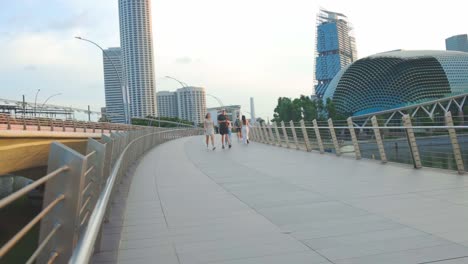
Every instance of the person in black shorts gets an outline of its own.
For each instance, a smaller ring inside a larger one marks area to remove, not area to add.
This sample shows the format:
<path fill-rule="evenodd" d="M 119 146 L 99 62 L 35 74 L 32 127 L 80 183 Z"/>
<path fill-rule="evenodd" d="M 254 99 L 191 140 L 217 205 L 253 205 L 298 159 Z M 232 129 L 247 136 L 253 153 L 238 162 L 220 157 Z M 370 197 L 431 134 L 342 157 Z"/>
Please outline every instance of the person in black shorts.
<path fill-rule="evenodd" d="M 225 147 L 224 144 L 226 139 L 228 141 L 229 147 L 230 148 L 232 147 L 231 142 L 229 138 L 228 131 L 228 118 L 226 115 L 226 111 L 223 109 L 221 114 L 219 115 L 218 115 L 217 119 L 219 127 L 219 132 L 221 135 L 222 146 L 223 150 Z"/>

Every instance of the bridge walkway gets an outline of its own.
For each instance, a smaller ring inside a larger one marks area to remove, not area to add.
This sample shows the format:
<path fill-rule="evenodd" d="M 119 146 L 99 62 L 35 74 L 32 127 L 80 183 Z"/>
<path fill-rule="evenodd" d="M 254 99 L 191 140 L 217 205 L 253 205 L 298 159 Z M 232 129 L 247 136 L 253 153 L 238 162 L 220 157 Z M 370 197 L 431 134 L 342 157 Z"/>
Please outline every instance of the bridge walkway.
<path fill-rule="evenodd" d="M 150 151 L 135 169 L 121 224 L 104 226 L 104 242 L 116 241 L 115 248 L 110 247 L 95 255 L 94 263 L 177 263 L 190 264 L 201 263 L 234 264 L 284 263 L 395 264 L 435 263 L 452 264 L 468 263 L 468 177 L 445 171 L 425 168 L 418 171 L 406 165 L 392 164 L 383 165 L 375 161 L 323 155 L 253 143 L 248 146 L 235 144 L 231 150 L 205 151 L 201 137 L 191 137 L 168 142 Z"/>

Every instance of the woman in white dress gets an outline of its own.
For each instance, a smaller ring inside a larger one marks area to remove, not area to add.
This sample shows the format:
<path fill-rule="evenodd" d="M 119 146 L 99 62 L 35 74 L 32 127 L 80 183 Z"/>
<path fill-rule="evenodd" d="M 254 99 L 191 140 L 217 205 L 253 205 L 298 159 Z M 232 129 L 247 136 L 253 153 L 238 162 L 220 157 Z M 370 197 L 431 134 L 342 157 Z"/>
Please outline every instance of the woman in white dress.
<path fill-rule="evenodd" d="M 249 123 L 245 116 L 246 115 L 242 115 L 242 123 L 241 121 L 242 127 L 242 134 L 243 144 L 249 144 Z"/>
<path fill-rule="evenodd" d="M 206 146 L 208 150 L 209 148 L 209 140 L 211 137 L 212 150 L 215 150 L 216 148 L 214 145 L 214 123 L 212 119 L 211 118 L 211 114 L 209 113 L 207 113 L 205 117 L 204 126 L 204 130 L 206 138 Z"/>

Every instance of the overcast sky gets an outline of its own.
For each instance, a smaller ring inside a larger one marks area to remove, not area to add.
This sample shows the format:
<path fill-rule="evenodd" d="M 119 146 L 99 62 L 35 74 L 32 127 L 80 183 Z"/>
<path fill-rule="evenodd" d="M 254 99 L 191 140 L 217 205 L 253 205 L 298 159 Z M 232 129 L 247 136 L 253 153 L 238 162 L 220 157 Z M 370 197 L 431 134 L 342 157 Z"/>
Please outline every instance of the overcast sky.
<path fill-rule="evenodd" d="M 175 90 L 179 84 L 162 76 L 171 75 L 191 85 L 205 87 L 207 92 L 220 98 L 224 104 L 240 104 L 249 111 L 249 97 L 255 97 L 257 115 L 271 118 L 278 96 L 296 97 L 302 94 L 311 95 L 313 90 L 315 27 L 316 13 L 320 7 L 346 14 L 354 26 L 359 58 L 376 53 L 396 49 L 445 49 L 444 39 L 450 35 L 468 33 L 468 2 L 457 0 L 433 1 L 398 0 L 386 1 L 317 0 L 153 0 L 152 4 L 156 80 L 158 90 Z M 1 0 L 0 5 L 0 98 L 19 99 L 25 93 L 27 101 L 33 101 L 36 89 L 41 88 L 38 101 L 42 103 L 49 95 L 60 92 L 64 94 L 51 99 L 50 103 L 85 108 L 89 103 L 94 110 L 104 105 L 102 55 L 95 47 L 72 38 L 78 35 L 91 39 L 106 47 L 119 46 L 118 0 L 23 0 L 7 1 Z M 207 97 L 208 107 L 219 105 L 214 99 Z"/>

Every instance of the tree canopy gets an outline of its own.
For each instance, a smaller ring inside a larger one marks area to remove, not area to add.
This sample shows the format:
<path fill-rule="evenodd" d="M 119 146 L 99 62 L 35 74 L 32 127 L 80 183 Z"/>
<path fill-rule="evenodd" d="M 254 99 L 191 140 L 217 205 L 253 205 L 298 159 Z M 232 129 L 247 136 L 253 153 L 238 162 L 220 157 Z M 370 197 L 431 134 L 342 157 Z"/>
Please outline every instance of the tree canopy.
<path fill-rule="evenodd" d="M 294 122 L 298 122 L 302 119 L 306 121 L 311 121 L 315 119 L 322 121 L 328 118 L 337 119 L 345 119 L 346 117 L 337 113 L 336 108 L 332 100 L 329 97 L 324 104 L 323 100 L 312 100 L 308 97 L 302 94 L 299 98 L 291 99 L 292 98 L 282 97 L 278 98 L 277 106 L 274 110 L 274 115 L 273 122 L 282 122 L 280 121 L 288 122 L 291 120 Z"/>

